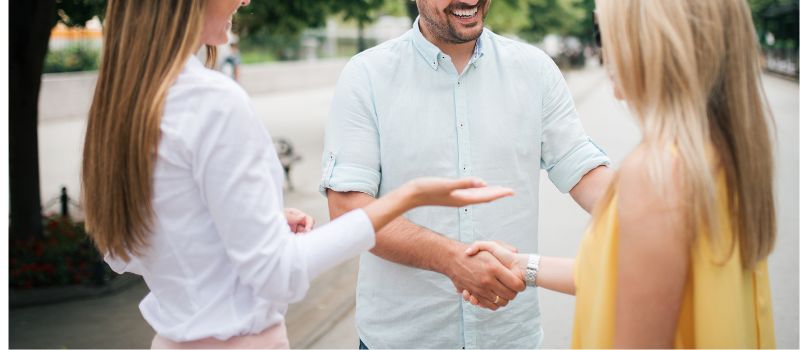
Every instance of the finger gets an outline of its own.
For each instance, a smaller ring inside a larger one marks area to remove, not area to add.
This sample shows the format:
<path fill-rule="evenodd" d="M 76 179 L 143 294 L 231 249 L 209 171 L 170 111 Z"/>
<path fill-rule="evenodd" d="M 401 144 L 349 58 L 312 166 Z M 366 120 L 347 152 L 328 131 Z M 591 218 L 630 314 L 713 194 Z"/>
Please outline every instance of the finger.
<path fill-rule="evenodd" d="M 492 241 L 485 241 L 480 244 L 479 249 L 487 252 L 491 254 L 503 265 L 508 268 L 509 268 L 513 265 L 515 257 L 515 253 L 502 246 L 498 242 Z"/>
<path fill-rule="evenodd" d="M 492 288 L 492 293 L 501 298 L 507 300 L 513 300 L 516 296 L 517 292 L 507 287 L 498 280 L 497 282 L 498 284 L 497 286 Z M 495 304 L 496 304 L 494 296 L 490 301 Z"/>
<path fill-rule="evenodd" d="M 491 302 L 490 300 L 478 298 L 479 306 L 489 309 L 493 311 L 497 310 L 500 307 L 493 302 L 494 298 L 492 298 Z"/>
<path fill-rule="evenodd" d="M 493 241 L 495 242 L 502 247 L 509 250 L 514 253 L 518 253 L 518 249 L 515 247 L 505 242 L 497 240 Z"/>
<path fill-rule="evenodd" d="M 463 298 L 465 301 L 469 301 L 472 296 L 466 289 L 464 290 L 463 290 L 461 294 Z"/>
<path fill-rule="evenodd" d="M 311 229 L 313 225 L 313 219 L 309 216 L 307 215 L 303 217 L 303 222 L 302 226 L 303 231 L 301 232 L 309 232 Z"/>
<path fill-rule="evenodd" d="M 450 182 L 446 187 L 451 191 L 460 189 L 481 188 L 486 186 L 486 182 L 476 177 L 465 177 L 454 180 L 451 180 Z"/>
<path fill-rule="evenodd" d="M 484 241 L 475 241 L 466 249 L 465 253 L 469 256 L 470 256 L 474 255 L 483 250 L 491 252 L 490 250 L 492 242 Z"/>
<path fill-rule="evenodd" d="M 474 296 L 470 296 L 469 301 L 472 305 L 478 306 L 480 303 L 476 297 Z"/>
<path fill-rule="evenodd" d="M 465 205 L 470 204 L 476 204 L 490 202 L 505 197 L 511 196 L 515 193 L 511 189 L 497 186 L 492 186 L 490 187 L 473 188 L 463 189 L 458 189 L 454 190 L 450 193 L 451 197 L 460 201 Z"/>
<path fill-rule="evenodd" d="M 494 287 L 483 289 L 474 289 L 470 291 L 470 294 L 484 304 L 484 305 L 493 304 L 492 302 L 497 295 L 494 291 Z M 501 288 L 496 288 L 499 289 Z"/>
<path fill-rule="evenodd" d="M 501 269 L 496 276 L 499 282 L 506 288 L 513 291 L 514 295 L 519 292 L 524 291 L 526 287 L 524 280 L 519 276 L 507 269 Z M 505 298 L 510 300 L 514 299 L 513 298 Z M 505 297 L 502 294 L 501 297 Z"/>
<path fill-rule="evenodd" d="M 498 302 L 495 303 L 499 309 L 500 308 L 507 306 L 509 302 L 509 300 L 507 300 L 501 297 L 494 299 Z"/>
<path fill-rule="evenodd" d="M 316 223 L 314 218 L 310 216 L 308 216 L 309 222 L 307 225 L 308 231 L 313 230 L 313 227 L 314 229 Z"/>
<path fill-rule="evenodd" d="M 508 300 L 512 299 L 516 296 L 517 292 L 507 287 L 495 276 L 491 280 L 491 282 L 487 282 L 481 286 L 481 289 L 474 289 L 470 291 L 480 299 L 490 302 L 494 305 L 494 299 L 498 296 Z M 505 270 L 505 267 L 500 266 L 497 270 L 499 272 L 503 272 L 500 270 Z"/>

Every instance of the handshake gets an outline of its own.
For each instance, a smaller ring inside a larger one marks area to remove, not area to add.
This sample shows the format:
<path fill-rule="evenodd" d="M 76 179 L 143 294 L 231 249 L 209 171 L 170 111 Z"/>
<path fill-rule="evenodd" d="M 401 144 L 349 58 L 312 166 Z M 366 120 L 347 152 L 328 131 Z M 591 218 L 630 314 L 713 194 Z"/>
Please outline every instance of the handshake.
<path fill-rule="evenodd" d="M 470 302 L 474 305 L 494 310 L 505 306 L 516 297 L 517 293 L 524 291 L 526 287 L 524 276 L 527 265 L 528 256 L 524 254 L 518 254 L 517 249 L 505 243 L 497 241 L 478 241 L 467 247 L 462 244 L 465 248 L 464 252 L 455 257 L 443 272 L 451 279 L 457 290 L 465 300 Z"/>

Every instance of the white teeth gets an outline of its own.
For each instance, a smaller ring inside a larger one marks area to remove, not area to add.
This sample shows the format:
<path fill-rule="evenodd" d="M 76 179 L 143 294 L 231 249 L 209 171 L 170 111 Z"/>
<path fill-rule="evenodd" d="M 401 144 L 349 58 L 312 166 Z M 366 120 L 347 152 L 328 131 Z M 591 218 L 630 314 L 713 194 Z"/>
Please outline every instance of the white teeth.
<path fill-rule="evenodd" d="M 474 7 L 473 9 L 467 10 L 454 10 L 453 13 L 458 16 L 463 17 L 469 17 L 473 16 L 478 12 L 478 8 Z"/>

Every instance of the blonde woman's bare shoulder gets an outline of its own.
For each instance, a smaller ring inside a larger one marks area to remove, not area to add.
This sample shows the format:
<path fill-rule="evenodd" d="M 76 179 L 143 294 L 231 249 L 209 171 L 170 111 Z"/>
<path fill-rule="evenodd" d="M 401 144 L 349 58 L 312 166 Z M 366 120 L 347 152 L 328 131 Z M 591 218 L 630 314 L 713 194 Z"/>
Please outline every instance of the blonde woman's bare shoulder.
<path fill-rule="evenodd" d="M 645 144 L 641 144 L 636 148 L 623 160 L 618 171 L 619 208 L 621 212 L 638 213 L 642 211 L 673 211 L 677 209 L 682 191 L 679 178 L 676 174 L 677 158 L 672 150 Z"/>

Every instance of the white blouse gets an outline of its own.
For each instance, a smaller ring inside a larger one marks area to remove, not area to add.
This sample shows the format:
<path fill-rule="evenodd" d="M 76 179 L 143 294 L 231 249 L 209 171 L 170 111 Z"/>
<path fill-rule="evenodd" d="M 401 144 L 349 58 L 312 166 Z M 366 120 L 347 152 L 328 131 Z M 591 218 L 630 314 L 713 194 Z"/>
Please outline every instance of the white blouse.
<path fill-rule="evenodd" d="M 221 74 L 206 68 L 193 55 L 168 93 L 160 126 L 161 135 L 154 175 L 153 209 L 155 213 L 148 247 L 142 256 L 134 256 L 128 263 L 107 256 L 106 260 L 117 273 L 130 272 L 142 275 L 150 291 L 139 306 L 143 316 L 159 335 L 175 341 L 189 341 L 209 337 L 225 340 L 236 335 L 255 334 L 282 321 L 289 303 L 300 301 L 308 290 L 310 280 L 326 270 L 371 248 L 375 242 L 375 234 L 369 219 L 362 210 L 356 210 L 307 234 L 296 235 L 291 232 L 283 213 L 283 172 L 269 135 L 250 105 L 248 96 L 236 83 Z"/>

